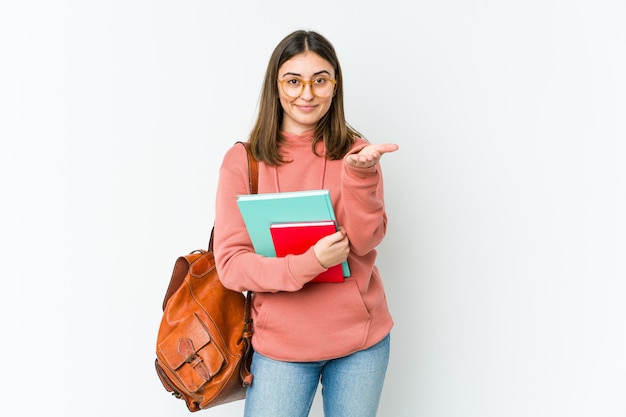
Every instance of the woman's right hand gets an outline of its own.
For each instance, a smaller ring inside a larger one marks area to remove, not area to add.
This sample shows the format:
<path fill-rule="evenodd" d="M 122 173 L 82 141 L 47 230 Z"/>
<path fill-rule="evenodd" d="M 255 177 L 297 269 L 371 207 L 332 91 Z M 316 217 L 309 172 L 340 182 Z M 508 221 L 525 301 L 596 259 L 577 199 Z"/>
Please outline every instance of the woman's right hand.
<path fill-rule="evenodd" d="M 322 238 L 313 246 L 314 252 L 318 260 L 323 267 L 328 268 L 338 264 L 346 260 L 349 253 L 349 240 L 343 227 L 340 227 L 337 232 Z"/>

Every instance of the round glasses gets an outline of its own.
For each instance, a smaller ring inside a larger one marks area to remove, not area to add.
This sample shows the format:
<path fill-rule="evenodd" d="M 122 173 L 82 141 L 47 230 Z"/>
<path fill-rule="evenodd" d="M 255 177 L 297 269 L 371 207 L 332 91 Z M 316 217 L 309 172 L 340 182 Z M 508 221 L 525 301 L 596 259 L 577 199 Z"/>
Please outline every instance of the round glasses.
<path fill-rule="evenodd" d="M 280 80 L 277 80 L 280 84 L 284 94 L 291 98 L 298 98 L 303 92 L 307 84 L 310 85 L 312 94 L 319 98 L 326 98 L 333 94 L 336 81 L 334 79 L 323 77 L 319 77 L 309 80 L 305 80 L 295 77 L 291 77 Z"/>

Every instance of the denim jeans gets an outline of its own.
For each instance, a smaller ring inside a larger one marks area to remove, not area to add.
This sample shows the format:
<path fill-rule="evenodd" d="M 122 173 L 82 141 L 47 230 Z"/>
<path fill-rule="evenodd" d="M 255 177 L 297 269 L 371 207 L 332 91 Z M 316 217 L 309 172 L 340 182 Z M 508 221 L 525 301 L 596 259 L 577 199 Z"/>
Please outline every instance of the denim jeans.
<path fill-rule="evenodd" d="M 308 417 L 318 385 L 321 379 L 324 413 L 325 417 L 372 417 L 376 416 L 389 359 L 390 338 L 388 334 L 383 340 L 370 348 L 341 358 L 316 362 L 283 362 L 270 359 L 255 352 L 252 361 L 251 370 L 254 376 L 252 385 L 248 388 L 245 403 L 245 417 Z"/>

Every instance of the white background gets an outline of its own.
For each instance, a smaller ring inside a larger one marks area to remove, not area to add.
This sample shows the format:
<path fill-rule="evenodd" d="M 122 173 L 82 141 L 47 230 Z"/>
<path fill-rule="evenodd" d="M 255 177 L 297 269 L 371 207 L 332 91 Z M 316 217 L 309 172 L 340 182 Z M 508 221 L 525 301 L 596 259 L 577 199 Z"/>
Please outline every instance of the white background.
<path fill-rule="evenodd" d="M 626 413 L 626 167 L 626 4 L 620 0 L 566 0 L 318 1 L 75 1 L 4 1 L 0 7 L 0 153 L 2 264 L 2 415 L 189 416 L 184 404 L 166 393 L 153 370 L 154 346 L 164 292 L 176 257 L 206 245 L 213 218 L 216 177 L 223 153 L 237 140 L 245 140 L 256 115 L 260 86 L 270 53 L 283 36 L 298 28 L 318 30 L 334 43 L 344 68 L 347 120 L 373 142 L 397 142 L 401 151 L 383 157 L 389 227 L 378 257 L 395 323 L 392 356 L 379 415 L 386 417 L 624 417 Z M 200 413 L 213 416 L 241 416 L 243 401 Z M 311 416 L 321 416 L 320 401 L 316 400 Z"/>

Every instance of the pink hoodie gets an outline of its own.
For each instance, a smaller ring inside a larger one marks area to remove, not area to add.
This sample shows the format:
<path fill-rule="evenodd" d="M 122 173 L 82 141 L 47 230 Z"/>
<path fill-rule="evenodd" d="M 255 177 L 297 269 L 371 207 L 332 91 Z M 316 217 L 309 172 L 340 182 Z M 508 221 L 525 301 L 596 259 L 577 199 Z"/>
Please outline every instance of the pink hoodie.
<path fill-rule="evenodd" d="M 329 189 L 338 224 L 344 226 L 351 245 L 348 259 L 351 275 L 342 283 L 307 283 L 325 269 L 318 261 L 312 249 L 300 255 L 289 255 L 283 258 L 262 257 L 254 252 L 236 202 L 236 195 L 248 193 L 248 169 L 245 149 L 238 144 L 230 148 L 225 155 L 221 166 L 217 191 L 214 236 L 214 251 L 220 277 L 225 287 L 239 291 L 253 290 L 253 348 L 264 356 L 283 361 L 317 361 L 341 357 L 372 346 L 385 337 L 394 325 L 388 308 L 381 278 L 375 265 L 376 247 L 385 235 L 387 221 L 384 204 L 382 175 L 379 164 L 369 168 L 352 168 L 342 160 L 333 161 L 314 155 L 311 149 L 313 131 L 299 135 L 283 134 L 286 140 L 281 149 L 285 159 L 295 161 L 275 168 L 259 162 L 259 193 L 294 191 L 312 189 Z M 350 152 L 357 152 L 368 143 L 360 138 Z M 318 144 L 318 153 L 323 154 L 324 144 Z"/>

